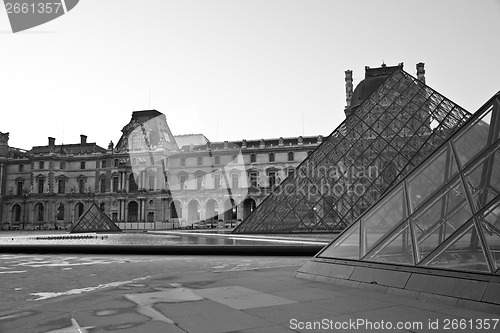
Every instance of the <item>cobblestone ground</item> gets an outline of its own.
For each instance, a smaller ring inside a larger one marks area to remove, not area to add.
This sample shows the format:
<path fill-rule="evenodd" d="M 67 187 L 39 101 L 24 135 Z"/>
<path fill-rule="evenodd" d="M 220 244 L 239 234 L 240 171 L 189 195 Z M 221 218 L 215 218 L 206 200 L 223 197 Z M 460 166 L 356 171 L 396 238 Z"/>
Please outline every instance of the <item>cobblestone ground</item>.
<path fill-rule="evenodd" d="M 1 295 L 0 314 L 12 310 L 34 305 L 41 305 L 67 295 L 84 295 L 93 291 L 124 284 L 137 282 L 167 274 L 171 276 L 177 274 L 184 276 L 188 273 L 192 273 L 193 277 L 203 272 L 232 271 L 250 270 L 264 268 L 300 266 L 309 258 L 303 257 L 275 257 L 195 256 L 140 256 L 100 255 L 40 255 L 0 254 L 0 291 Z"/>

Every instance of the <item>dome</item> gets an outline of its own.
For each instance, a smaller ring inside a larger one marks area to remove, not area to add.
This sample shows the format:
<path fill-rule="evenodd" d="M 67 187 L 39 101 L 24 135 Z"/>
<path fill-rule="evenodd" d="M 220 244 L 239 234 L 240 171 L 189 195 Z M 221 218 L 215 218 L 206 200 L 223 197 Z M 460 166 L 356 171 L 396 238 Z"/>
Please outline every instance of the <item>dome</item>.
<path fill-rule="evenodd" d="M 371 68 L 367 66 L 365 68 L 365 79 L 360 82 L 356 87 L 353 92 L 351 100 L 350 109 L 355 108 L 376 91 L 383 83 L 395 70 L 404 68 L 402 62 L 400 65 L 387 67 L 384 63 L 380 68 Z"/>

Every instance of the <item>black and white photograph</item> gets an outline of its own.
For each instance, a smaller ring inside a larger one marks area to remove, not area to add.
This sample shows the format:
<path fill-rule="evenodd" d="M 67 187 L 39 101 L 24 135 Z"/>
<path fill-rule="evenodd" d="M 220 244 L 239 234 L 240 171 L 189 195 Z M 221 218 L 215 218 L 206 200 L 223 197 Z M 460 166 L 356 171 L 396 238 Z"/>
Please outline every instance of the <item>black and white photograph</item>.
<path fill-rule="evenodd" d="M 500 332 L 500 0 L 5 0 L 0 11 L 0 333 L 136 333 L 429 332 Z"/>

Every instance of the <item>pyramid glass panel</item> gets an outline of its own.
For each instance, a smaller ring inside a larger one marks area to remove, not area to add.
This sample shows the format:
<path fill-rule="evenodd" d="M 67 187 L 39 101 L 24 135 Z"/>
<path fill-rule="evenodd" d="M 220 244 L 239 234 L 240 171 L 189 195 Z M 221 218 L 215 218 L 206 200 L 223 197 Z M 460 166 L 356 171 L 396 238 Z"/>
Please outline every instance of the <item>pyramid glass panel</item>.
<path fill-rule="evenodd" d="M 478 237 L 478 233 L 473 223 L 469 223 L 467 228 L 463 234 L 458 234 L 446 247 L 442 252 L 438 255 L 428 262 L 426 266 L 442 268 L 452 268 L 456 270 L 476 271 L 485 272 L 489 272 L 490 270 L 488 266 L 486 257 Z"/>
<path fill-rule="evenodd" d="M 494 205 L 483 214 L 479 218 L 482 230 L 489 250 L 492 256 L 492 259 L 496 270 L 500 269 L 500 198 Z"/>
<path fill-rule="evenodd" d="M 408 222 L 402 224 L 382 242 L 377 246 L 366 256 L 366 260 L 381 262 L 385 262 L 401 264 L 413 264 L 414 262 L 410 228 Z"/>
<path fill-rule="evenodd" d="M 370 213 L 361 219 L 361 241 L 363 245 L 362 256 L 371 249 L 374 244 L 396 226 L 400 224 L 402 220 L 406 217 L 405 201 L 403 199 L 404 195 L 402 186 L 399 186 L 391 195 L 383 199 L 380 205 L 375 209 L 370 210 Z"/>
<path fill-rule="evenodd" d="M 469 113 L 402 70 L 402 66 L 392 68 L 392 72 L 388 72 L 385 79 L 374 92 L 361 103 L 346 110 L 350 115 L 297 167 L 297 171 L 281 183 L 273 194 L 269 195 L 234 231 L 234 233 L 297 233 L 304 232 L 303 225 L 310 232 L 338 232 L 350 225 L 386 191 L 392 187 L 411 171 L 470 117 Z M 276 224 L 268 217 L 270 206 L 273 211 L 286 203 L 282 198 L 290 196 L 308 198 L 315 197 L 315 202 L 322 202 L 322 212 L 315 212 L 314 217 L 303 212 L 309 210 L 299 204 L 293 208 L 297 214 L 287 214 L 282 224 Z M 284 189 L 295 189 L 293 193 Z"/>
<path fill-rule="evenodd" d="M 360 260 L 462 271 L 481 272 L 496 275 L 500 275 L 500 161 L 500 93 L 497 93 L 469 120 L 432 154 L 358 218 L 350 228 L 340 235 L 315 256 L 324 259 L 353 259 L 352 255 L 340 249 L 347 248 L 355 248 L 352 230 L 360 230 L 359 244 Z M 382 228 L 386 220 L 394 222 Z M 342 257 L 343 253 L 347 253 L 347 257 Z"/>
<path fill-rule="evenodd" d="M 337 238 L 335 242 L 336 246 L 331 246 L 321 254 L 325 257 L 333 257 L 347 259 L 359 259 L 360 241 L 360 225 L 358 224 L 353 225 Z"/>

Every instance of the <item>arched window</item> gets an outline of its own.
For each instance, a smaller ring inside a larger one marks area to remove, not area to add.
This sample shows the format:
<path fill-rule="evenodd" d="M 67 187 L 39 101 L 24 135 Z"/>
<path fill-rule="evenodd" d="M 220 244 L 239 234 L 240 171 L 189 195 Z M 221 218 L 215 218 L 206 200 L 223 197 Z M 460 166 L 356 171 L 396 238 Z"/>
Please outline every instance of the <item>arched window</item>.
<path fill-rule="evenodd" d="M 84 211 L 84 204 L 80 202 L 75 205 L 75 216 L 77 220 L 83 213 Z"/>
<path fill-rule="evenodd" d="M 12 208 L 13 217 L 15 222 L 20 222 L 21 218 L 21 206 L 19 204 L 15 204 Z"/>
<path fill-rule="evenodd" d="M 44 205 L 40 203 L 37 203 L 34 208 L 35 210 L 35 217 L 36 221 L 40 222 L 44 221 Z"/>
<path fill-rule="evenodd" d="M 138 205 L 136 201 L 132 201 L 128 203 L 128 222 L 137 222 L 138 220 Z"/>
<path fill-rule="evenodd" d="M 270 153 L 269 156 L 269 162 L 274 162 L 275 160 L 275 155 L 274 153 Z"/>
<path fill-rule="evenodd" d="M 256 161 L 256 154 L 251 154 L 250 157 L 251 163 L 255 163 Z"/>
<path fill-rule="evenodd" d="M 64 220 L 64 204 L 60 203 L 57 207 L 57 214 L 56 219 L 59 220 Z"/>

